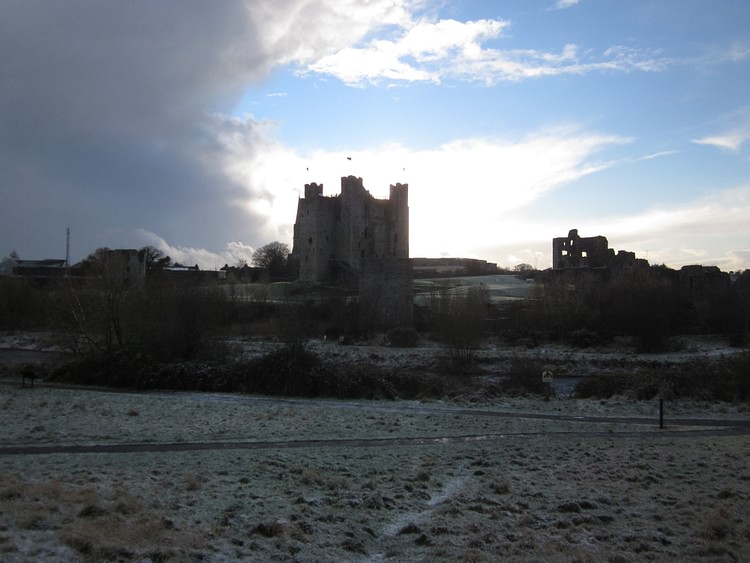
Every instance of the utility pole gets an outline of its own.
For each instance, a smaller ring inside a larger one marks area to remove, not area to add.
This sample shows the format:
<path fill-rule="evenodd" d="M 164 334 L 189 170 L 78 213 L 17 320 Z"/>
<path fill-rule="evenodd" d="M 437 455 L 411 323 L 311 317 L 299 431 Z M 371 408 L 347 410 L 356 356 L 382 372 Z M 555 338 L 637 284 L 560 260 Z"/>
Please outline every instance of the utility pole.
<path fill-rule="evenodd" d="M 70 257 L 70 227 L 67 227 L 66 232 L 66 256 L 65 263 L 66 275 L 70 274 L 69 273 L 70 267 L 69 261 Z"/>

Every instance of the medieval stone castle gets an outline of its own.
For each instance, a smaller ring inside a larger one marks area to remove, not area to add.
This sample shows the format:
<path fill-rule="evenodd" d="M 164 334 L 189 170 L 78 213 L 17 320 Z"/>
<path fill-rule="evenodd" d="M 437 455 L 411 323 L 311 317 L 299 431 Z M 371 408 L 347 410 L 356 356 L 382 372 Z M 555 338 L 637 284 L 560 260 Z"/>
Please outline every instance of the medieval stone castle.
<path fill-rule="evenodd" d="M 412 271 L 409 256 L 409 224 L 408 185 L 399 183 L 390 186 L 390 199 L 376 199 L 364 188 L 362 178 L 349 176 L 341 178 L 341 195 L 323 196 L 323 186 L 315 183 L 305 185 L 304 198 L 299 199 L 294 232 L 292 257 L 299 270 L 299 280 L 309 282 L 357 285 L 359 290 L 360 315 L 366 317 L 370 324 L 395 326 L 412 324 Z"/>
<path fill-rule="evenodd" d="M 409 227 L 408 184 L 390 185 L 390 198 L 386 200 L 376 199 L 364 188 L 362 178 L 349 176 L 341 178 L 341 195 L 329 197 L 323 196 L 323 186 L 315 183 L 305 185 L 305 198 L 299 200 L 294 232 L 293 253 L 299 264 L 299 280 L 317 282 L 341 281 L 348 276 L 356 276 L 362 271 L 363 261 L 368 259 L 409 258 Z"/>

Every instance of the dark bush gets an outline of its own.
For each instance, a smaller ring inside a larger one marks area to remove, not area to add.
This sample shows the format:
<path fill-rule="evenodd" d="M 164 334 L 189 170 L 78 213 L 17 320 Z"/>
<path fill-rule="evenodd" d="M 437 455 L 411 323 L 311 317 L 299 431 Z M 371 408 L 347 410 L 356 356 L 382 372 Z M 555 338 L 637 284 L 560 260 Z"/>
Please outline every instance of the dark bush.
<path fill-rule="evenodd" d="M 508 374 L 501 384 L 501 388 L 504 393 L 514 395 L 522 395 L 531 394 L 544 395 L 551 394 L 552 391 L 549 384 L 543 382 L 541 378 L 544 367 L 540 361 L 530 358 L 517 358 L 512 358 L 510 369 Z"/>
<path fill-rule="evenodd" d="M 579 329 L 571 332 L 569 340 L 572 345 L 579 348 L 587 348 L 600 345 L 602 340 L 599 334 L 587 329 Z"/>
<path fill-rule="evenodd" d="M 281 396 L 379 399 L 442 397 L 446 389 L 444 379 L 436 375 L 389 371 L 368 365 L 356 365 L 348 366 L 325 361 L 309 351 L 285 347 L 262 357 L 248 361 L 220 364 L 189 362 L 159 362 L 148 356 L 120 351 L 115 353 L 98 355 L 92 354 L 77 361 L 58 368 L 50 375 L 50 380 L 87 385 L 147 390 L 157 389 L 220 392 L 239 392 Z"/>
<path fill-rule="evenodd" d="M 392 346 L 402 348 L 412 348 L 417 346 L 418 342 L 418 335 L 415 329 L 410 327 L 397 327 L 388 332 L 388 340 Z"/>
<path fill-rule="evenodd" d="M 727 359 L 713 361 L 703 360 L 677 366 L 667 366 L 642 373 L 626 375 L 598 375 L 586 377 L 576 385 L 575 395 L 580 398 L 608 398 L 614 395 L 628 395 L 640 400 L 648 400 L 660 396 L 667 398 L 691 398 L 705 400 L 736 401 L 750 401 L 750 353 L 746 352 Z"/>

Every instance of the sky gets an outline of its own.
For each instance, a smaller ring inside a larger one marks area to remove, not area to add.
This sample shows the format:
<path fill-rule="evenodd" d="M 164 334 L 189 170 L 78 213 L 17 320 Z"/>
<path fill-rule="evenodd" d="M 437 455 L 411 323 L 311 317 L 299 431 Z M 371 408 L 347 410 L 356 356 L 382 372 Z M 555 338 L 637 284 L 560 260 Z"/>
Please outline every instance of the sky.
<path fill-rule="evenodd" d="M 297 202 L 307 182 L 323 183 L 325 196 L 339 193 L 341 176 L 357 175 L 375 197 L 388 197 L 390 183 L 409 183 L 411 257 L 476 257 L 510 268 L 522 262 L 541 268 L 551 267 L 552 240 L 576 228 L 582 237 L 605 235 L 611 247 L 675 269 L 688 264 L 716 265 L 727 272 L 750 268 L 750 1 L 732 0 L 261 0 L 206 2 L 199 0 L 104 2 L 93 0 L 0 0 L 0 257 L 14 250 L 25 259 L 64 258 L 69 227 L 71 263 L 101 247 L 124 248 L 157 247 L 177 261 L 209 270 L 251 259 L 254 250 L 275 240 L 291 245 Z"/>

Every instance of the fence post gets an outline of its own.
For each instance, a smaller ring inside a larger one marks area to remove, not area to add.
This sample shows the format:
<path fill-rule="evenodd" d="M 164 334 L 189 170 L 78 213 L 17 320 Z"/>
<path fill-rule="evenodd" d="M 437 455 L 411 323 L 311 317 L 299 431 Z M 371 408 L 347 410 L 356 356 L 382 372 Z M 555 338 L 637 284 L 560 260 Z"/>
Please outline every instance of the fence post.
<path fill-rule="evenodd" d="M 661 396 L 659 399 L 659 428 L 662 429 L 664 428 L 664 400 Z"/>

